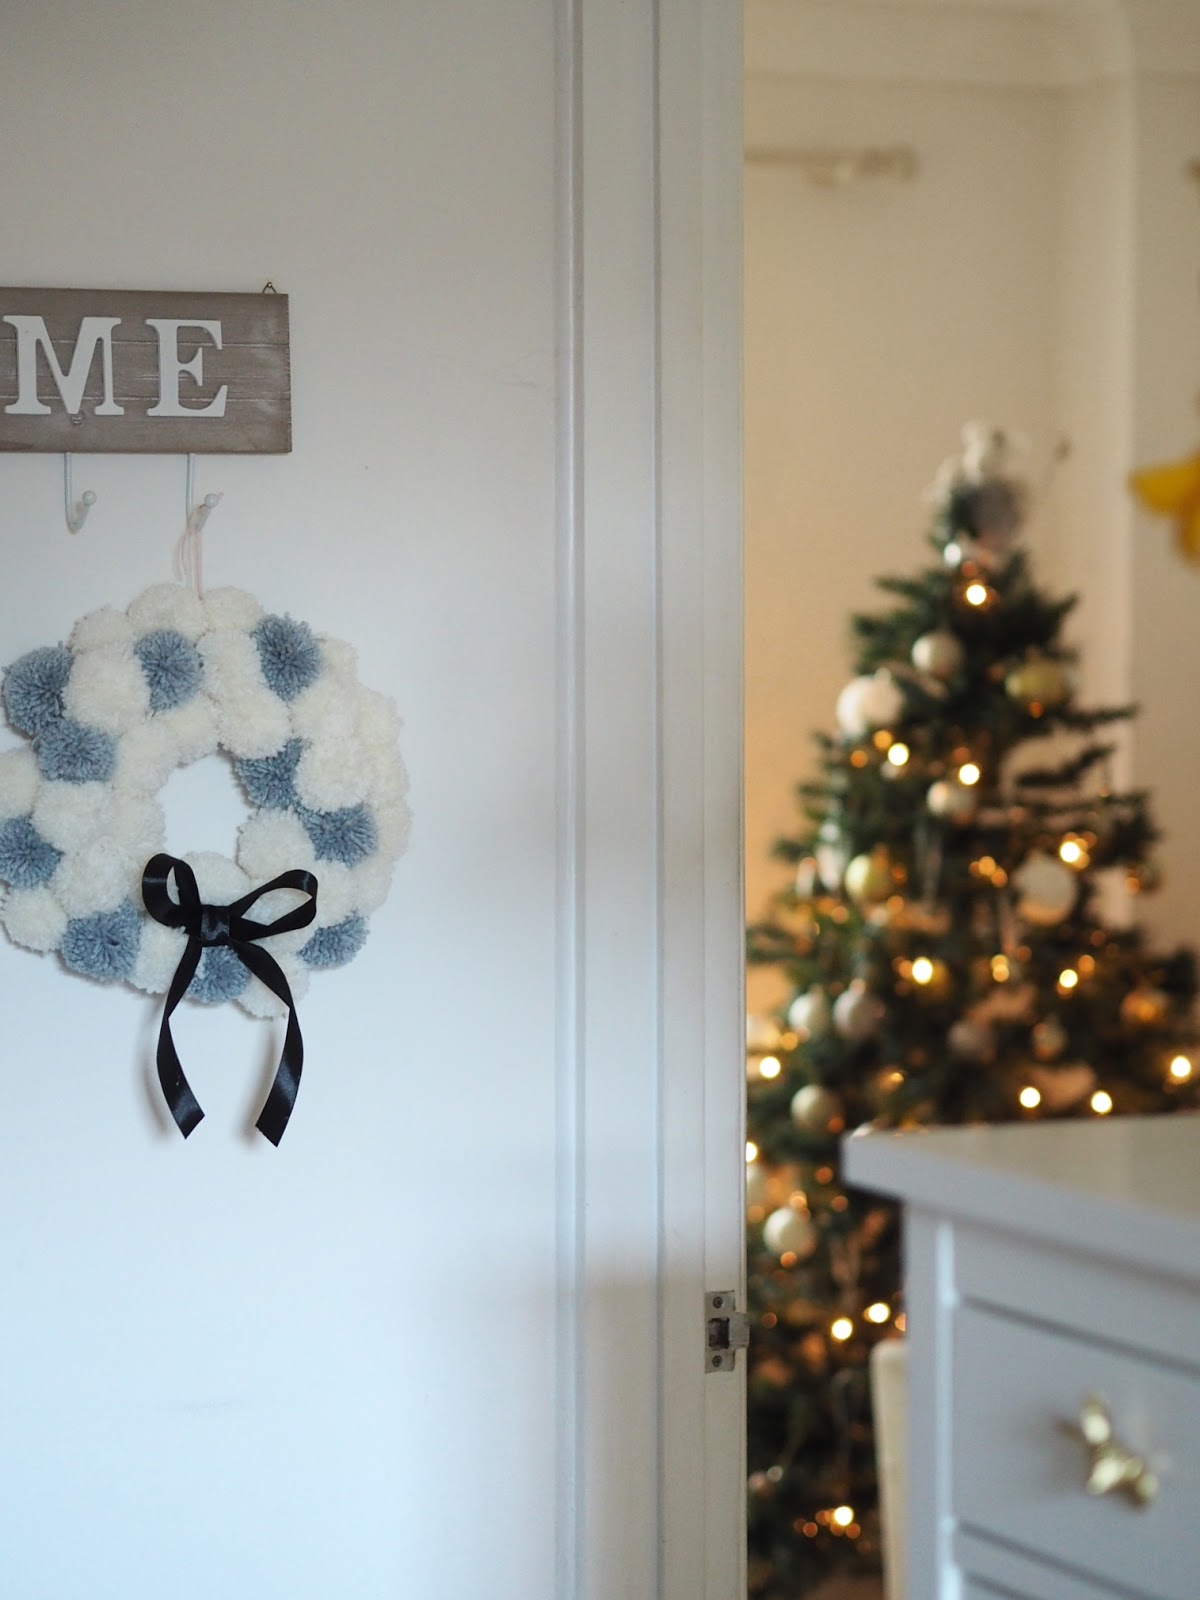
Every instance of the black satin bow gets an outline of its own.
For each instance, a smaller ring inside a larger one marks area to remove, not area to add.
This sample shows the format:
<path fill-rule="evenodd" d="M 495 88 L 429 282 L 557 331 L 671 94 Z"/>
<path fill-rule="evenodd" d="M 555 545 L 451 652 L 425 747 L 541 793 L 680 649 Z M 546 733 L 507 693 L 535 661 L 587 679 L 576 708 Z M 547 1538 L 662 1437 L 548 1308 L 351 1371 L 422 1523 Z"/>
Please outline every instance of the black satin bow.
<path fill-rule="evenodd" d="M 171 1033 L 170 1018 L 192 982 L 204 948 L 225 945 L 288 1007 L 288 1023 L 278 1069 L 255 1127 L 277 1147 L 283 1135 L 297 1097 L 303 1062 L 303 1044 L 290 987 L 276 960 L 255 942 L 309 925 L 316 915 L 317 878 L 306 870 L 288 871 L 227 906 L 202 905 L 194 873 L 187 863 L 162 852 L 150 859 L 142 876 L 142 895 L 149 915 L 163 925 L 184 930 L 188 940 L 167 994 L 157 1047 L 158 1077 L 170 1111 L 185 1139 L 205 1116 L 183 1072 Z M 307 901 L 266 925 L 244 915 L 262 897 L 277 889 L 295 889 L 308 896 Z M 179 902 L 169 897 L 167 884 L 174 872 Z"/>

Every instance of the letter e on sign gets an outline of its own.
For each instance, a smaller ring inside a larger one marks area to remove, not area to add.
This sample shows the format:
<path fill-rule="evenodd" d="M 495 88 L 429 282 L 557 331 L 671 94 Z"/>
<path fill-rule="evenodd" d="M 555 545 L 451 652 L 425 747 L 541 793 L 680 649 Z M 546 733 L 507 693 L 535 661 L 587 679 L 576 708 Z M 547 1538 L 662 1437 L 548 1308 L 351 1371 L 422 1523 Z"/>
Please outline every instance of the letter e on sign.
<path fill-rule="evenodd" d="M 289 307 L 285 295 L 0 288 L 0 451 L 163 453 L 285 453 L 291 450 Z"/>

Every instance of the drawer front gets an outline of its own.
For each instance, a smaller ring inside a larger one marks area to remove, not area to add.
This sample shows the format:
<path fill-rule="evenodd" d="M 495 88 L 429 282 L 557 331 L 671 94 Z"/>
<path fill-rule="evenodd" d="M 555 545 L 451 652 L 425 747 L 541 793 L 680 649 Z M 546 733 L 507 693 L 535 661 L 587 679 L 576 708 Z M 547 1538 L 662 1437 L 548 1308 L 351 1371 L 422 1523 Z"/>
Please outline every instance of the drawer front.
<path fill-rule="evenodd" d="M 952 1511 L 959 1524 L 1039 1555 L 1147 1600 L 1196 1600 L 1200 1587 L 1200 1379 L 1172 1371 L 1151 1360 L 967 1305 L 954 1313 L 951 1437 Z M 1098 1498 L 1085 1492 L 1089 1451 L 1073 1428 L 1086 1398 L 1095 1395 L 1107 1405 L 1117 1439 L 1150 1462 L 1160 1482 L 1152 1504 L 1139 1508 L 1122 1492 Z"/>

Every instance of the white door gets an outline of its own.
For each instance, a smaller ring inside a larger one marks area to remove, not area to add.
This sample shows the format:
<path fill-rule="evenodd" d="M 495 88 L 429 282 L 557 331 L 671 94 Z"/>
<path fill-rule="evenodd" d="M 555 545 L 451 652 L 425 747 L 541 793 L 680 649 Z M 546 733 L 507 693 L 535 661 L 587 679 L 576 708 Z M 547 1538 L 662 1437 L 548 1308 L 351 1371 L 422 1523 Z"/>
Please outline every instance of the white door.
<path fill-rule="evenodd" d="M 278 1150 L 249 1130 L 276 1034 L 231 1006 L 180 1008 L 175 1037 L 207 1119 L 185 1144 L 161 1112 L 151 1063 L 158 1007 L 124 986 L 98 986 L 0 940 L 0 1592 L 14 1600 L 618 1600 L 733 1600 L 741 1585 L 741 1378 L 702 1375 L 702 1289 L 736 1287 L 740 1269 L 738 321 L 739 19 L 722 0 L 453 0 L 440 4 L 53 0 L 0 19 L 0 190 L 5 282 L 40 286 L 257 290 L 267 278 L 290 295 L 295 453 L 285 458 L 201 457 L 195 492 L 224 494 L 206 532 L 206 574 L 358 647 L 360 679 L 398 701 L 415 815 L 412 843 L 361 956 L 316 980 L 299 1006 L 307 1056 L 296 1112 Z M 168 577 L 185 501 L 181 458 L 77 456 L 75 480 L 98 496 L 84 531 L 67 534 L 58 457 L 0 458 L 0 660 L 65 639 L 76 617 Z M 246 806 L 216 756 L 168 780 L 168 849 L 231 852 Z"/>

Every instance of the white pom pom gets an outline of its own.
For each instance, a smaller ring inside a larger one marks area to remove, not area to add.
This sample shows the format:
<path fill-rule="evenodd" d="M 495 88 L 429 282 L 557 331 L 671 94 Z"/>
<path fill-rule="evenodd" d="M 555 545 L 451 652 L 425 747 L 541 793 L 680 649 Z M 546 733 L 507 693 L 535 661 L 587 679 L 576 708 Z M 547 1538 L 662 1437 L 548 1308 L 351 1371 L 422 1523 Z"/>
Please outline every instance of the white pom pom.
<path fill-rule="evenodd" d="M 64 857 L 55 872 L 50 887 L 69 918 L 116 910 L 129 896 L 134 864 L 129 856 L 109 838 L 98 838 L 78 852 Z"/>
<path fill-rule="evenodd" d="M 41 837 L 62 852 L 77 852 L 109 829 L 113 812 L 113 797 L 107 785 L 96 782 L 77 784 L 65 782 L 47 782 L 42 785 L 30 818 Z"/>
<path fill-rule="evenodd" d="M 57 948 L 67 927 L 67 915 L 50 890 L 44 886 L 32 889 L 12 891 L 6 899 L 0 918 L 9 937 L 17 944 L 34 951 L 44 952 Z"/>
<path fill-rule="evenodd" d="M 350 680 L 355 679 L 357 668 L 357 652 L 352 645 L 344 641 L 328 637 L 321 637 L 319 641 L 326 671 L 334 675 Z"/>
<path fill-rule="evenodd" d="M 356 699 L 355 711 L 358 736 L 363 743 L 371 747 L 394 748 L 399 739 L 401 723 L 395 703 L 388 697 L 376 691 L 361 688 Z"/>
<path fill-rule="evenodd" d="M 316 870 L 316 862 L 312 844 L 302 824 L 294 814 L 286 812 L 264 812 L 249 819 L 240 830 L 237 851 L 237 861 L 254 884 L 262 883 L 285 871 L 296 869 Z"/>
<path fill-rule="evenodd" d="M 192 591 L 178 584 L 158 584 L 144 591 L 128 608 L 127 614 L 136 634 L 140 636 L 162 629 L 178 632 L 191 641 L 197 640 L 209 625 L 203 604 Z"/>
<path fill-rule="evenodd" d="M 227 696 L 222 703 L 218 718 L 219 740 L 235 758 L 262 758 L 276 754 L 291 737 L 292 729 L 286 704 L 265 687 L 253 687 Z"/>
<path fill-rule="evenodd" d="M 376 856 L 360 864 L 353 869 L 355 882 L 356 909 L 365 916 L 370 915 L 384 903 L 390 888 L 393 875 L 392 858 Z"/>
<path fill-rule="evenodd" d="M 165 841 L 165 820 L 162 807 L 156 798 L 131 794 L 119 794 L 114 798 L 109 833 L 114 842 L 140 869 L 151 856 L 163 848 Z M 140 890 L 135 898 L 140 905 Z"/>
<path fill-rule="evenodd" d="M 245 895 L 252 886 L 247 874 L 234 861 L 216 852 L 190 852 L 182 858 L 193 868 L 202 902 L 211 905 L 227 905 Z"/>
<path fill-rule="evenodd" d="M 256 598 L 248 593 L 235 588 L 226 587 L 208 591 L 203 602 L 209 630 L 229 630 L 246 633 L 252 632 L 263 616 L 263 608 Z"/>
<path fill-rule="evenodd" d="M 390 861 L 397 859 L 407 847 L 411 826 L 411 811 L 405 802 L 398 800 L 377 807 L 373 810 L 378 832 L 378 851 L 381 856 Z"/>
<path fill-rule="evenodd" d="M 368 788 L 368 771 L 358 746 L 348 740 L 328 740 L 308 746 L 297 765 L 295 777 L 296 792 L 302 804 L 314 810 L 329 811 L 355 806 L 365 799 Z"/>
<path fill-rule="evenodd" d="M 246 633 L 227 629 L 212 632 L 204 636 L 198 646 L 204 665 L 204 687 L 218 705 L 224 707 L 231 699 L 251 691 L 266 689 L 256 645 Z"/>
<path fill-rule="evenodd" d="M 85 616 L 77 621 L 70 636 L 70 644 L 73 651 L 77 653 L 105 647 L 131 647 L 135 639 L 135 632 L 127 616 L 123 613 L 106 606 Z"/>
<path fill-rule="evenodd" d="M 291 704 L 293 728 L 304 740 L 325 742 L 349 736 L 353 729 L 353 691 L 348 691 L 346 683 L 334 675 L 324 674 L 294 698 Z"/>
<path fill-rule="evenodd" d="M 319 883 L 317 902 L 316 927 L 334 926 L 352 916 L 359 908 L 357 870 L 338 862 L 322 861 L 317 874 Z M 312 932 L 311 927 L 305 930 L 305 943 Z"/>
<path fill-rule="evenodd" d="M 178 764 L 187 765 L 215 752 L 219 743 L 219 727 L 216 707 L 203 696 L 197 695 L 185 704 L 169 711 L 157 714 L 156 720 L 166 728 L 175 741 L 178 751 Z"/>
<path fill-rule="evenodd" d="M 149 711 L 149 689 L 138 661 L 122 647 L 114 645 L 91 650 L 75 657 L 63 696 L 64 705 L 68 715 L 80 722 L 112 734 L 121 734 L 144 721 Z"/>
<path fill-rule="evenodd" d="M 35 754 L 31 748 L 23 747 L 0 754 L 0 820 L 29 815 L 37 795 L 40 781 Z"/>
<path fill-rule="evenodd" d="M 181 761 L 180 746 L 169 719 L 169 714 L 156 716 L 124 733 L 118 742 L 116 767 L 113 778 L 114 788 L 123 793 L 143 795 L 158 794 Z"/>
<path fill-rule="evenodd" d="M 143 926 L 137 959 L 130 980 L 135 987 L 152 994 L 164 993 L 168 989 L 186 944 L 186 935 L 180 930 L 170 928 L 148 919 Z"/>
<path fill-rule="evenodd" d="M 286 1006 L 258 979 L 253 976 L 246 988 L 238 998 L 238 1003 L 254 1017 L 280 1018 L 286 1015 Z M 310 977 L 308 966 L 295 956 L 285 953 L 275 957 L 288 982 L 294 1000 L 299 1001 L 307 993 Z"/>
<path fill-rule="evenodd" d="M 395 746 L 368 749 L 366 753 L 368 777 L 366 799 L 374 806 L 381 809 L 396 803 L 402 804 L 409 788 L 409 776 L 403 759 Z"/>

